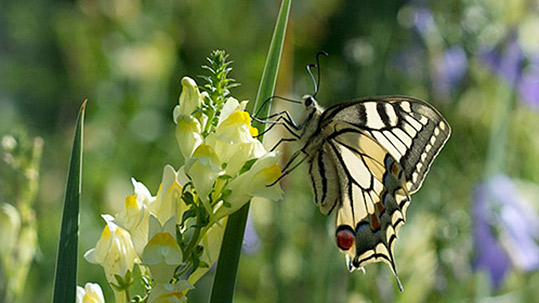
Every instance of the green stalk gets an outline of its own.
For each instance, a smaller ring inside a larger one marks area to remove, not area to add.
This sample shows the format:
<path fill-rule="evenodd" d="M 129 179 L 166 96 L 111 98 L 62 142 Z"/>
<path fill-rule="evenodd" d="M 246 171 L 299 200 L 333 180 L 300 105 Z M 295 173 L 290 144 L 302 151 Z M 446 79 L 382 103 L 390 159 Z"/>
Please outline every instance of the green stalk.
<path fill-rule="evenodd" d="M 78 245 L 79 223 L 80 219 L 79 212 L 81 188 L 83 129 L 84 117 L 86 101 L 82 105 L 78 115 L 70 163 L 68 170 L 67 180 L 60 236 L 56 264 L 55 278 L 52 303 L 76 302 L 77 271 Z"/>
<path fill-rule="evenodd" d="M 232 302 L 236 283 L 239 260 L 242 246 L 246 223 L 249 211 L 249 202 L 235 213 L 231 215 L 228 219 L 217 264 L 217 268 L 210 297 L 210 303 L 225 302 L 223 303 Z M 288 17 L 290 12 L 291 0 L 283 0 L 280 9 L 277 21 L 274 30 L 260 84 L 255 102 L 254 113 L 263 105 L 263 101 L 272 96 L 275 88 L 276 80 L 288 21 Z M 270 110 L 269 103 L 266 108 L 261 110 L 261 116 L 267 116 Z M 264 130 L 265 125 L 257 124 L 256 126 L 260 133 Z M 262 136 L 258 139 L 262 140 Z"/>

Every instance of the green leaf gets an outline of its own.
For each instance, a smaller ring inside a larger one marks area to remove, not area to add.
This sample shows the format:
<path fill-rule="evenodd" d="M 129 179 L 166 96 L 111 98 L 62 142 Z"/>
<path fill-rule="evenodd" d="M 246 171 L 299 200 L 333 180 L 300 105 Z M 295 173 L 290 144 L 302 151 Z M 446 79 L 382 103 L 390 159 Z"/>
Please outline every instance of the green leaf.
<path fill-rule="evenodd" d="M 217 268 L 210 297 L 210 302 L 213 303 L 221 302 L 225 303 L 233 301 L 235 287 L 239 260 L 247 218 L 249 210 L 249 203 L 248 203 L 235 213 L 229 216 L 227 223 L 217 264 Z M 270 110 L 269 102 L 265 105 L 263 101 L 272 96 L 274 91 L 285 36 L 289 13 L 290 13 L 291 0 L 283 0 L 281 6 L 268 53 L 262 77 L 255 102 L 255 108 L 254 112 L 258 112 L 260 107 L 265 106 L 260 112 L 261 116 L 267 116 Z M 266 127 L 262 124 L 255 124 L 261 134 L 264 129 Z M 262 141 L 262 136 L 258 138 Z"/>
<path fill-rule="evenodd" d="M 55 279 L 52 303 L 75 302 L 76 298 L 77 274 L 78 241 L 79 227 L 79 212 L 81 187 L 83 132 L 84 117 L 86 102 L 85 100 L 79 112 L 78 116 L 70 162 L 68 171 L 63 213 L 57 257 L 56 264 Z"/>

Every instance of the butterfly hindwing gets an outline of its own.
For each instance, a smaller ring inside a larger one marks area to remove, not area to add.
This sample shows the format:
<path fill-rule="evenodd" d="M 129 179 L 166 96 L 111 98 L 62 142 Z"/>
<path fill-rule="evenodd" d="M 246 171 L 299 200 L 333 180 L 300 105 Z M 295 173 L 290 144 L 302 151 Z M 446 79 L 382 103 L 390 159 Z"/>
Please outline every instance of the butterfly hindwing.
<path fill-rule="evenodd" d="M 336 217 L 336 229 L 337 245 L 347 256 L 349 269 L 354 270 L 372 262 L 382 261 L 390 265 L 394 273 L 395 269 L 393 254 L 393 249 L 398 230 L 405 220 L 405 212 L 409 202 L 409 196 L 404 188 L 405 184 L 403 171 L 398 162 L 376 140 L 353 125 L 337 121 L 328 126 L 331 133 L 318 156 L 327 154 L 326 158 L 333 160 L 339 177 L 331 181 L 339 184 L 341 194 Z M 342 235 L 350 235 L 354 237 L 353 245 L 349 246 L 342 243 Z"/>

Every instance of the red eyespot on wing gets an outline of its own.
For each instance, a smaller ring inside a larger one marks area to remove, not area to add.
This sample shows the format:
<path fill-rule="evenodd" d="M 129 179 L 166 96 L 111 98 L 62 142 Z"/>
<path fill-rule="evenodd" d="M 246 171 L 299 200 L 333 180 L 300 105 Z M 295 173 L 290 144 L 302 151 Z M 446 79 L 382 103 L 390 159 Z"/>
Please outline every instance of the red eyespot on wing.
<path fill-rule="evenodd" d="M 355 240 L 355 234 L 352 229 L 348 226 L 341 226 L 337 229 L 336 234 L 336 239 L 337 245 L 340 249 L 345 250 L 345 251 L 350 249 L 354 244 Z"/>

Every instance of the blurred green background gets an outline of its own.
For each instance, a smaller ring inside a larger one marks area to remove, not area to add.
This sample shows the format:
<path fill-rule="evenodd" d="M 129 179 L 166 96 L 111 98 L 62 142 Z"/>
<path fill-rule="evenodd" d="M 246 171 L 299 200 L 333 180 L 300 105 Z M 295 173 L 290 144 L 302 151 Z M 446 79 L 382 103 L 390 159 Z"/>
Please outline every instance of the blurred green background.
<path fill-rule="evenodd" d="M 333 218 L 323 216 L 315 206 L 304 166 L 282 181 L 286 199 L 277 202 L 253 201 L 245 246 L 240 265 L 235 302 L 530 302 L 539 297 L 539 260 L 537 211 L 539 207 L 539 112 L 539 2 L 535 0 L 415 0 L 411 1 L 294 0 L 276 91 L 276 95 L 298 99 L 314 90 L 304 65 L 314 62 L 316 51 L 325 50 L 330 55 L 321 62 L 321 86 L 317 98 L 323 107 L 358 97 L 374 95 L 409 95 L 429 101 L 448 119 L 454 133 L 435 162 L 421 190 L 413 196 L 406 226 L 401 230 L 395 250 L 396 264 L 406 292 L 400 294 L 388 266 L 382 264 L 367 265 L 366 274 L 346 272 L 344 259 L 335 246 L 332 233 Z M 236 98 L 254 100 L 280 1 L 246 0 L 130 0 L 26 1 L 4 0 L 0 3 L 0 136 L 21 133 L 19 146 L 31 137 L 41 136 L 44 141 L 37 196 L 33 202 L 38 232 L 38 252 L 31 266 L 21 303 L 50 301 L 65 179 L 76 114 L 83 100 L 88 98 L 85 138 L 79 272 L 79 286 L 89 281 L 102 283 L 109 303 L 113 300 L 100 266 L 87 263 L 81 255 L 95 244 L 103 227 L 102 213 L 117 213 L 131 189 L 130 177 L 144 182 L 155 195 L 165 163 L 177 168 L 183 163 L 175 140 L 172 110 L 180 94 L 180 77 L 202 75 L 206 56 L 214 49 L 226 49 L 234 63 L 231 76 L 243 84 L 231 92 Z M 0 166 L 0 201 L 16 205 L 23 193 L 13 167 L 3 160 Z M 207 302 L 213 275 L 208 274 L 189 295 L 189 302 Z M 301 118 L 301 106 L 289 107 L 295 117 Z M 283 147 L 284 160 L 298 147 Z M 285 134 L 275 131 L 267 144 Z M 274 101 L 274 110 L 290 105 Z"/>

